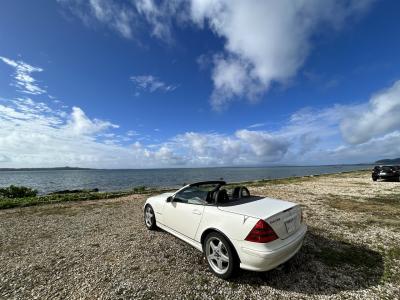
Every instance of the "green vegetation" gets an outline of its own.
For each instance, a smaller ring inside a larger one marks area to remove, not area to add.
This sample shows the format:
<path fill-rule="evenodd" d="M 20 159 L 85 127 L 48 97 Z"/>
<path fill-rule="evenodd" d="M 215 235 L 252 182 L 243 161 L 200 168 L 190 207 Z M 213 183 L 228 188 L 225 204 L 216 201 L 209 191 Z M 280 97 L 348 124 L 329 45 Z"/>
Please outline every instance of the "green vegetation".
<path fill-rule="evenodd" d="M 306 176 L 295 176 L 282 178 L 272 179 L 265 179 L 253 181 L 249 181 L 233 183 L 229 183 L 228 188 L 233 187 L 239 185 L 244 185 L 252 187 L 255 187 L 269 185 L 277 185 L 292 184 L 296 184 L 304 182 L 313 181 L 319 178 L 328 177 L 332 178 L 353 177 L 360 177 L 365 175 L 370 170 L 355 170 L 353 171 L 347 171 L 339 173 L 325 174 L 321 174 Z M 360 183 L 360 185 L 369 185 L 364 183 Z"/>
<path fill-rule="evenodd" d="M 0 198 L 13 198 L 11 199 L 17 198 L 34 197 L 38 194 L 37 190 L 22 186 L 18 186 L 10 185 L 9 187 L 1 188 L 0 189 Z"/>
<path fill-rule="evenodd" d="M 397 194 L 383 194 L 369 198 L 365 197 L 351 196 L 337 196 L 329 193 L 325 199 L 328 205 L 334 208 L 347 211 L 356 212 L 369 213 L 373 212 L 375 217 L 377 216 L 396 217 L 400 215 L 400 194 L 396 193 Z"/>
<path fill-rule="evenodd" d="M 335 267 L 339 267 L 343 265 L 351 265 L 358 268 L 365 268 L 365 271 L 372 271 L 378 266 L 382 263 L 381 257 L 373 252 L 362 248 L 357 248 L 349 244 L 342 242 L 341 249 L 336 249 L 332 247 L 328 247 L 322 246 L 318 255 L 318 259 L 324 263 L 329 266 Z"/>
<path fill-rule="evenodd" d="M 385 282 L 393 282 L 399 284 L 400 284 L 400 274 L 396 269 L 396 265 L 395 261 L 399 261 L 400 259 L 400 249 L 398 246 L 397 248 L 393 248 L 388 251 L 387 252 L 385 258 L 385 270 L 382 279 Z"/>
<path fill-rule="evenodd" d="M 153 189 L 148 189 L 144 186 L 139 186 L 127 191 L 109 192 L 86 191 L 82 190 L 81 192 L 73 191 L 69 193 L 54 193 L 46 195 L 37 196 L 37 191 L 26 187 L 21 187 L 9 186 L 11 187 L 0 189 L 0 209 L 4 209 L 18 207 L 32 206 L 44 204 L 64 202 L 106 199 L 116 198 L 126 196 L 133 194 L 148 194 L 157 191 Z"/>
<path fill-rule="evenodd" d="M 293 177 L 274 179 L 265 179 L 254 181 L 249 181 L 233 183 L 229 183 L 226 187 L 228 188 L 232 188 L 236 186 L 241 185 L 252 187 L 255 187 L 269 185 L 291 184 L 294 184 L 299 183 L 307 181 L 311 181 L 315 179 L 315 177 L 322 176 L 324 175 L 316 175 L 314 176 Z"/>

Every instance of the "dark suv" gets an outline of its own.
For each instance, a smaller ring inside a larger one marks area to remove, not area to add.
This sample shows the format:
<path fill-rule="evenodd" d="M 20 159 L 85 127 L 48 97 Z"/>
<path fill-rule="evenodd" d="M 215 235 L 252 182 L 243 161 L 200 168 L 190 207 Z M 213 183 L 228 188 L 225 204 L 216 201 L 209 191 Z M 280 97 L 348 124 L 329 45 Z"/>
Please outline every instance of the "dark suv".
<path fill-rule="evenodd" d="M 372 179 L 373 181 L 377 181 L 379 179 L 387 179 L 400 181 L 400 166 L 375 166 L 373 170 L 372 171 Z"/>

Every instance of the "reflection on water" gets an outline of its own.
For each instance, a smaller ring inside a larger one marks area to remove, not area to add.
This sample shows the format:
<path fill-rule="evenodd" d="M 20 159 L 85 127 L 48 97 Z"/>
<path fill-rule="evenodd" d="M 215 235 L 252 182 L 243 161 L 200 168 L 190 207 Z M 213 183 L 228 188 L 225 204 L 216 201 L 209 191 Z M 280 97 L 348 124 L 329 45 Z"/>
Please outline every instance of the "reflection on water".
<path fill-rule="evenodd" d="M 217 180 L 222 178 L 227 181 L 231 182 L 299 176 L 316 174 L 331 173 L 370 168 L 372 166 L 366 165 L 338 165 L 334 166 L 318 166 L 296 167 L 290 166 L 247 168 L 201 168 L 167 169 L 129 170 L 57 170 L 35 171 L 0 171 L 0 186 L 7 186 L 11 184 L 27 186 L 38 189 L 40 193 L 45 193 L 53 191 L 69 189 L 90 189 L 97 188 L 102 191 L 124 190 L 132 188 L 136 186 L 143 185 L 150 187 L 177 187 L 187 183 L 204 180 Z"/>

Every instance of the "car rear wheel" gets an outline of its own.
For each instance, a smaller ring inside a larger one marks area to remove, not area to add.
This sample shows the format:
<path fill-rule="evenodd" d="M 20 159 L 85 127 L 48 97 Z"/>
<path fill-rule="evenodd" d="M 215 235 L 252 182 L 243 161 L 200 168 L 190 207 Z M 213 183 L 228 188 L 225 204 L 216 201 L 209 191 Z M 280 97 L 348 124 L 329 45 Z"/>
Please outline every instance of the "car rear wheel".
<path fill-rule="evenodd" d="M 212 232 L 205 237 L 204 247 L 204 251 L 210 270 L 217 276 L 221 278 L 226 279 L 230 278 L 234 274 L 238 260 L 237 259 L 234 250 L 226 238 L 221 234 L 216 232 Z"/>
<path fill-rule="evenodd" d="M 156 223 L 155 215 L 151 205 L 146 205 L 144 212 L 144 219 L 146 227 L 150 230 L 154 230 L 157 228 Z"/>

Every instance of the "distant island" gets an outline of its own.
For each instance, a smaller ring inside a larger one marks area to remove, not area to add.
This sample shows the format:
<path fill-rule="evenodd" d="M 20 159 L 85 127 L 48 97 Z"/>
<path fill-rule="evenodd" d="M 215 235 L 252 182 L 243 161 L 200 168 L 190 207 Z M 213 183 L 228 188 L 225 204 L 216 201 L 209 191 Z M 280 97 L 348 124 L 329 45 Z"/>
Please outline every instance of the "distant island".
<path fill-rule="evenodd" d="M 90 168 L 71 167 L 65 166 L 67 167 L 62 167 L 44 168 L 0 168 L 0 171 L 38 171 L 55 170 L 94 170 Z"/>
<path fill-rule="evenodd" d="M 386 165 L 393 164 L 400 164 L 400 158 L 397 158 L 393 159 L 385 159 L 379 160 L 374 163 L 378 164 L 388 164 Z"/>

